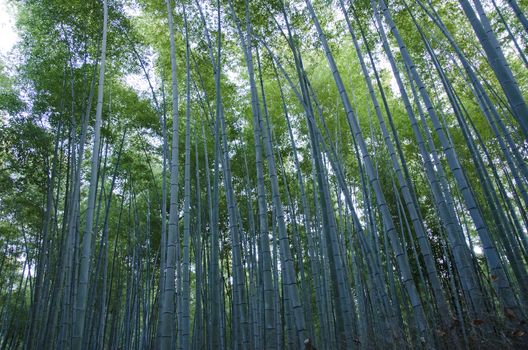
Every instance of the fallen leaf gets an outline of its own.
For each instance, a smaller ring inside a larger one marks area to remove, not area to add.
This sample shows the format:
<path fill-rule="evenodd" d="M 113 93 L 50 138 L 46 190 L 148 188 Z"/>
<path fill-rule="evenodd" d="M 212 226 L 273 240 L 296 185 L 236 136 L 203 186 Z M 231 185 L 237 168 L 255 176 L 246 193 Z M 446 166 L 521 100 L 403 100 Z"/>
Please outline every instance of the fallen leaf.
<path fill-rule="evenodd" d="M 516 319 L 516 315 L 515 315 L 514 311 L 508 308 L 507 307 L 504 311 L 505 316 L 509 319 L 511 320 Z"/>
<path fill-rule="evenodd" d="M 442 330 L 438 329 L 437 328 L 436 332 L 440 337 L 444 337 L 446 334 L 447 333 Z"/>
<path fill-rule="evenodd" d="M 525 332 L 522 330 L 515 330 L 517 331 L 513 331 L 511 335 L 514 337 L 521 337 L 525 335 Z"/>

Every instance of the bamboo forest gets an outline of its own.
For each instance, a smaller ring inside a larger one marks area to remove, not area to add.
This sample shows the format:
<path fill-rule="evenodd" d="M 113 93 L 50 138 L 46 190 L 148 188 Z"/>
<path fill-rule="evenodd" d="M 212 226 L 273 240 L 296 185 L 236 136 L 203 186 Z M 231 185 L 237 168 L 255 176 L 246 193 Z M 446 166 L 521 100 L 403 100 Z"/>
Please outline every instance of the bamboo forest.
<path fill-rule="evenodd" d="M 0 349 L 67 349 L 80 350 L 119 349 L 272 349 L 528 349 L 528 0 L 1 0 L 1 16 L 7 24 L 0 28 L 0 96 Z"/>

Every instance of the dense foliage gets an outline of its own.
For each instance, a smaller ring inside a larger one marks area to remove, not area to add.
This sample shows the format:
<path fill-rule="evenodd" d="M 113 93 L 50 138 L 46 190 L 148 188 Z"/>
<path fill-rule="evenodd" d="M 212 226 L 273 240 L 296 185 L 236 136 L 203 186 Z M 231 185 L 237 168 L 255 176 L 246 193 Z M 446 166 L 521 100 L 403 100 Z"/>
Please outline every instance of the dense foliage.
<path fill-rule="evenodd" d="M 173 1 L 131 0 L 14 0 L 19 43 L 0 61 L 0 349 L 251 349 L 528 348 L 528 39 L 527 0 L 261 0 Z"/>

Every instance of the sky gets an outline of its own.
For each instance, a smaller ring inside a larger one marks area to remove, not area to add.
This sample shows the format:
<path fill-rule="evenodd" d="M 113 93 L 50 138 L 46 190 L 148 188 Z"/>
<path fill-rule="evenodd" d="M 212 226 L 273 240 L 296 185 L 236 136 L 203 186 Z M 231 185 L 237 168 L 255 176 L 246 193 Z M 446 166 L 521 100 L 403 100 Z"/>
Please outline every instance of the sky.
<path fill-rule="evenodd" d="M 18 36 L 15 30 L 15 24 L 14 7 L 9 0 L 0 0 L 0 55 L 4 56 L 8 53 L 18 40 Z"/>

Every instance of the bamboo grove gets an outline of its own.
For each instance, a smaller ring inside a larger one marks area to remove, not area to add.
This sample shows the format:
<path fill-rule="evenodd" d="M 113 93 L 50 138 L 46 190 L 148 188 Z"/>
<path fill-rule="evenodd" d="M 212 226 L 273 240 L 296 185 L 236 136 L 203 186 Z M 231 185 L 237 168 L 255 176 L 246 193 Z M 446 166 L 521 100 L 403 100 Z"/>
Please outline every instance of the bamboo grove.
<path fill-rule="evenodd" d="M 12 0 L 19 42 L 0 62 L 0 349 L 481 349 L 528 347 L 528 39 L 527 0 L 100 0 L 96 1 Z"/>

